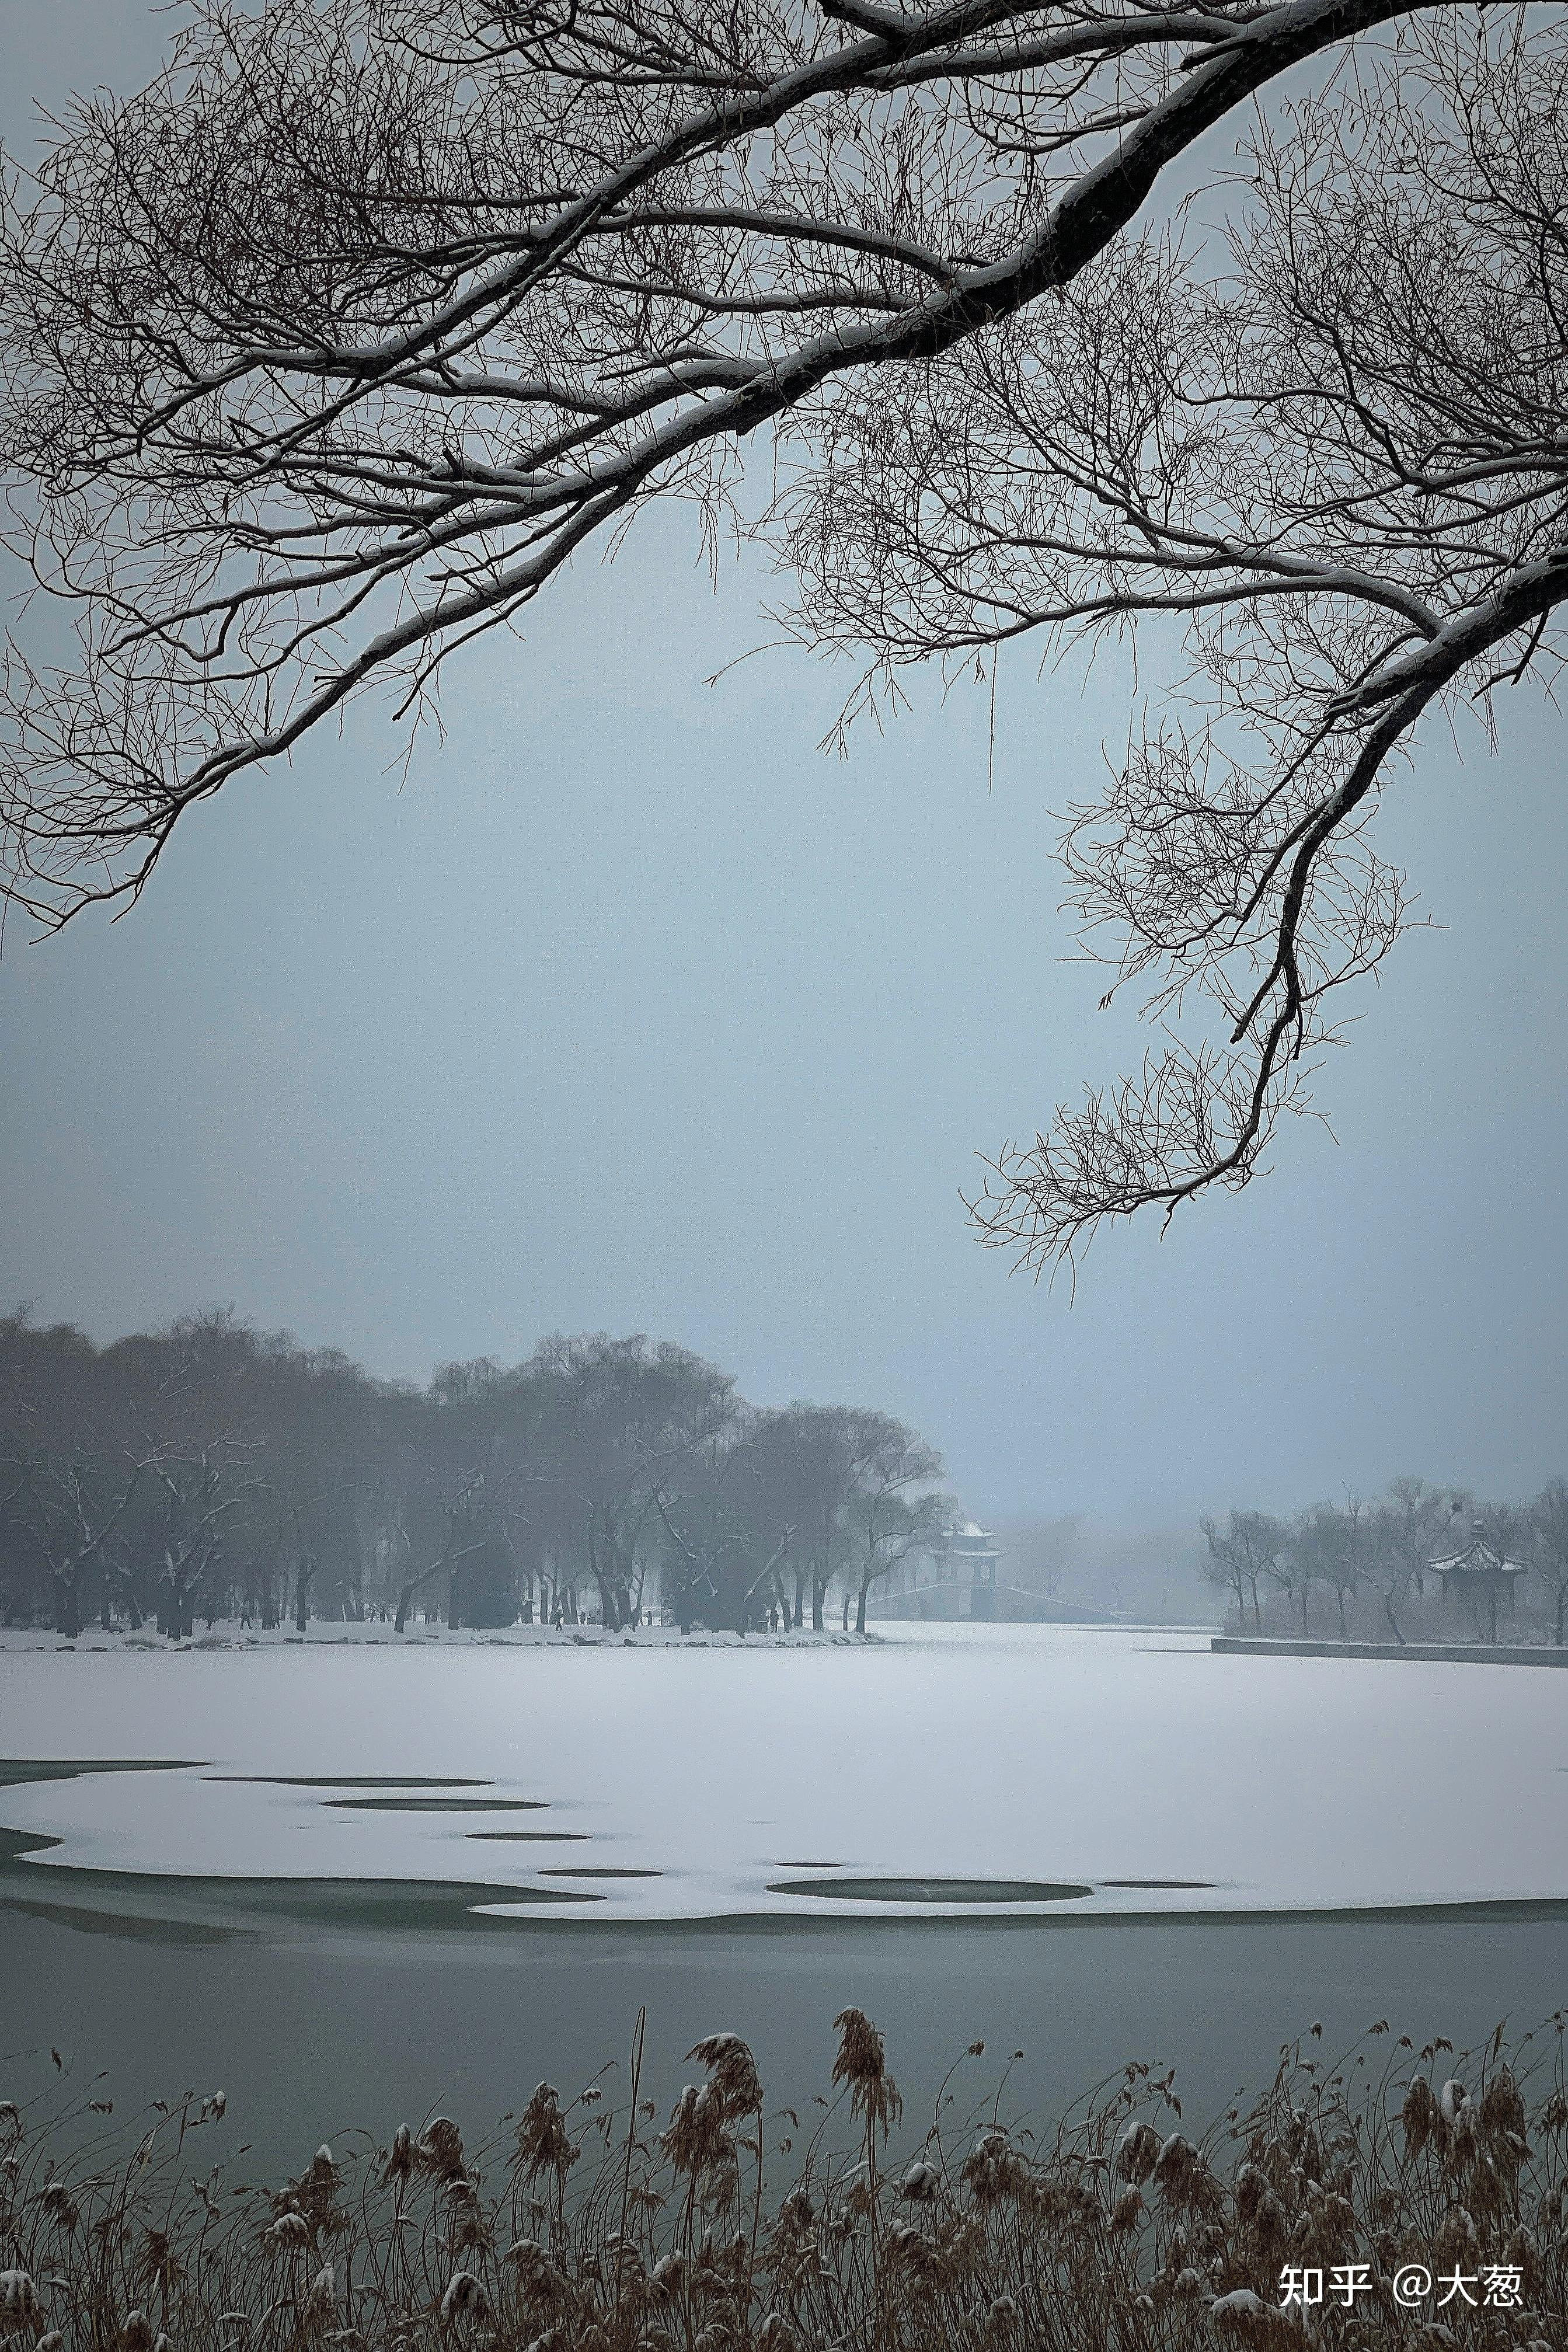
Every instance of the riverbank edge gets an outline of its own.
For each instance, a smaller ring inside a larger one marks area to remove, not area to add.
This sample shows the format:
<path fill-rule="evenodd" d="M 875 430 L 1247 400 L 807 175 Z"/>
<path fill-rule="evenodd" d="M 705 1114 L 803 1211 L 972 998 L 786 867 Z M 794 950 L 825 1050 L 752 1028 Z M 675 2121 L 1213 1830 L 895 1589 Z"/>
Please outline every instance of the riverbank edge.
<path fill-rule="evenodd" d="M 1410 1643 L 1403 1645 L 1376 1643 L 1219 1635 L 1211 1638 L 1211 1651 L 1216 1654 L 1405 1661 L 1568 1667 L 1568 1647 L 1466 1643 Z"/>

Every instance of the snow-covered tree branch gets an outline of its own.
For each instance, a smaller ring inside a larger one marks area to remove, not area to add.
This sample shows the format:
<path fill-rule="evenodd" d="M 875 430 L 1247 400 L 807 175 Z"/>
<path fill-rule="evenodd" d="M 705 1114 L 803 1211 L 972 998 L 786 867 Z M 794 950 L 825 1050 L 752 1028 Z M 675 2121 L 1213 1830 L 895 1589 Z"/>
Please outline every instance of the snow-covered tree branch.
<path fill-rule="evenodd" d="M 1103 255 L 1056 297 L 978 335 L 941 371 L 905 369 L 825 392 L 813 416 L 823 452 L 782 500 L 784 542 L 805 583 L 795 624 L 803 635 L 865 659 L 864 695 L 912 662 L 990 663 L 1008 641 L 1032 638 L 1050 655 L 1071 638 L 1154 625 L 1186 646 L 1182 691 L 1150 714 L 1103 794 L 1071 808 L 1063 853 L 1084 940 L 1164 1034 L 1138 1075 L 1066 1108 L 1027 1146 L 1003 1150 L 973 1211 L 984 1239 L 1037 1268 L 1069 1255 L 1106 1217 L 1177 1205 L 1208 1186 L 1245 1184 L 1334 1027 L 1335 992 L 1377 966 L 1403 927 L 1402 880 L 1375 854 L 1371 825 L 1395 762 L 1433 706 L 1556 672 L 1568 576 L 1568 57 L 1556 28 L 1452 15 L 1421 20 L 1254 137 L 1225 230 L 1148 233 Z"/>

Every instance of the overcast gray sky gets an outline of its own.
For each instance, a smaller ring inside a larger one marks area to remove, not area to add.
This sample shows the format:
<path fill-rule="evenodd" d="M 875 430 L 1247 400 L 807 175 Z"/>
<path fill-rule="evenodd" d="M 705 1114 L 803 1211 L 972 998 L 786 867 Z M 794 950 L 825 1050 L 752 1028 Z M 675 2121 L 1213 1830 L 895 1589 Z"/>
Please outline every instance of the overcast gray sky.
<path fill-rule="evenodd" d="M 0 1292 L 107 1337 L 213 1299 L 416 1378 L 450 1355 L 521 1356 L 548 1329 L 645 1329 L 710 1354 L 761 1403 L 800 1395 L 886 1405 L 939 1444 L 970 1507 L 1163 1518 L 1247 1501 L 1283 1507 L 1410 1471 L 1510 1493 L 1568 1467 L 1563 1173 L 1568 1123 L 1562 910 L 1565 840 L 1561 724 L 1533 698 L 1507 712 L 1499 758 L 1429 733 L 1381 829 L 1436 928 L 1405 941 L 1318 1092 L 1334 1129 L 1289 1129 L 1267 1182 L 1097 1244 L 1070 1297 L 1018 1280 L 969 1236 L 959 1199 L 988 1151 L 1127 1057 L 1127 1030 L 1095 1010 L 1098 976 L 1068 958 L 1050 812 L 1078 793 L 1128 724 L 1127 675 L 1114 666 L 1038 680 L 1024 657 L 1004 673 L 994 775 L 988 780 L 984 697 L 919 691 L 914 711 L 836 761 L 816 748 L 847 682 L 799 654 L 764 654 L 707 688 L 704 677 L 767 636 L 759 571 L 731 562 L 714 594 L 682 512 L 647 520 L 612 567 L 585 563 L 534 614 L 525 643 L 492 639 L 447 672 L 444 739 L 422 737 L 405 783 L 385 705 L 192 818 L 138 909 L 34 946 L 13 920 L 0 963 L 0 1079 L 5 1091 Z M 57 104 L 73 79 L 130 82 L 156 58 L 159 24 L 129 0 L 4 0 L 7 141 L 26 140 L 26 92 Z"/>

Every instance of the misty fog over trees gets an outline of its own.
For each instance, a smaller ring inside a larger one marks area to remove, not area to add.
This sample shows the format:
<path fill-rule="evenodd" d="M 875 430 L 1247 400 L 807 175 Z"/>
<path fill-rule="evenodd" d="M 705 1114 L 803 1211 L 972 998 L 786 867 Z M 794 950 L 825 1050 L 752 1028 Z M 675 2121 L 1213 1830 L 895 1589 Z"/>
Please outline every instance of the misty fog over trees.
<path fill-rule="evenodd" d="M 1289 1520 L 1259 1511 L 1232 1510 L 1223 1523 L 1205 1517 L 1205 1581 L 1228 1597 L 1228 1619 L 1238 1631 L 1373 1640 L 1403 1645 L 1409 1640 L 1442 1639 L 1487 1643 L 1547 1638 L 1561 1646 L 1568 1634 L 1568 1481 L 1556 1476 L 1531 1500 L 1499 1504 L 1481 1501 L 1465 1488 L 1434 1487 L 1418 1477 L 1395 1478 L 1383 1497 L 1312 1505 Z M 1475 1544 L 1500 1562 L 1502 1574 L 1454 1580 L 1451 1591 L 1433 1569 Z"/>
<path fill-rule="evenodd" d="M 730 1377 L 682 1348 L 641 1338 L 552 1337 L 510 1369 L 487 1359 L 440 1367 L 426 1388 L 375 1380 L 338 1350 L 300 1349 L 288 1333 L 262 1333 L 223 1310 L 194 1315 L 100 1349 L 73 1326 L 37 1328 L 20 1310 L 0 1321 L 0 1612 L 7 1622 L 46 1621 L 70 1637 L 89 1619 L 188 1637 L 198 1617 L 258 1625 L 385 1616 L 400 1633 L 416 1613 L 472 1627 L 597 1619 L 613 1630 L 662 1617 L 688 1627 L 824 1627 L 831 1606 L 863 1633 L 868 1596 L 914 1549 L 938 1547 L 952 1512 L 936 1451 L 890 1414 L 803 1402 L 767 1412 L 746 1405 Z"/>
<path fill-rule="evenodd" d="M 656 1622 L 731 1630 L 866 1625 L 867 1608 L 891 1572 L 921 1554 L 939 1560 L 958 1516 L 936 1450 L 891 1414 L 798 1402 L 771 1411 L 748 1405 L 729 1376 L 684 1348 L 639 1337 L 551 1336 L 514 1367 L 487 1358 L 439 1366 L 426 1387 L 375 1379 L 347 1357 L 211 1309 L 100 1348 L 74 1326 L 38 1327 L 20 1309 L 0 1319 L 0 1618 L 77 1635 L 89 1622 L 183 1638 L 219 1618 L 265 1629 L 324 1621 L 443 1622 L 448 1628 L 597 1622 L 613 1630 Z M 1244 1508 L 1202 1521 L 1201 1573 L 1240 1631 L 1384 1641 L 1568 1639 L 1568 1481 L 1553 1478 L 1534 1499 L 1500 1504 L 1405 1476 L 1380 1497 L 1317 1504 L 1290 1519 Z M 1078 1521 L 1019 1523 L 1006 1541 L 1019 1584 L 1057 1593 Z M 1433 1568 L 1478 1538 L 1510 1569 L 1500 1588 L 1446 1591 Z"/>

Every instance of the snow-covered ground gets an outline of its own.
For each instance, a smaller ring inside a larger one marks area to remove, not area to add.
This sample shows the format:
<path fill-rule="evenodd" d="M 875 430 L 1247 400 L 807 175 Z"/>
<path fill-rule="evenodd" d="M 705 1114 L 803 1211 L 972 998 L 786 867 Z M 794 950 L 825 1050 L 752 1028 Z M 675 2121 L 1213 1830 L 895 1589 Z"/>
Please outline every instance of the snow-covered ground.
<path fill-rule="evenodd" d="M 0 1826 L 63 1841 L 21 1868 L 223 1875 L 465 1881 L 563 1896 L 551 1916 L 606 1922 L 769 1914 L 802 1918 L 1273 1910 L 1568 1897 L 1568 1677 L 1489 1666 L 1221 1656 L 1184 1632 L 884 1625 L 875 1645 L 472 1640 L 98 1653 L 90 1633 L 68 1654 L 13 1641 L 0 1654 L 0 1757 L 184 1759 L 178 1769 L 0 1787 Z M 880 1900 L 866 1881 L 901 1882 L 900 1900 Z"/>
<path fill-rule="evenodd" d="M 290 1622 L 265 1630 L 222 1620 L 210 1626 L 198 1620 L 199 1630 L 188 1639 L 174 1642 L 147 1625 L 136 1632 L 105 1632 L 93 1624 L 72 1641 L 46 1629 L 0 1628 L 0 1654 L 77 1651 L 99 1654 L 312 1647 L 585 1647 L 626 1644 L 647 1648 L 762 1647 L 816 1648 L 879 1639 L 874 1631 L 860 1638 L 833 1623 L 819 1632 L 807 1629 L 784 1633 L 712 1632 L 697 1628 L 686 1634 L 674 1626 L 643 1626 L 632 1634 L 607 1632 L 601 1624 L 517 1624 L 499 1630 L 451 1629 L 415 1619 L 402 1635 L 388 1622 L 312 1620 L 302 1635 Z"/>

